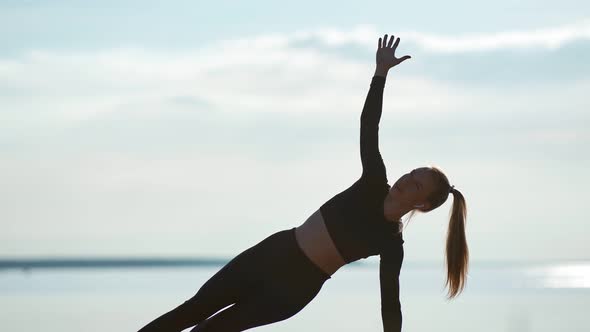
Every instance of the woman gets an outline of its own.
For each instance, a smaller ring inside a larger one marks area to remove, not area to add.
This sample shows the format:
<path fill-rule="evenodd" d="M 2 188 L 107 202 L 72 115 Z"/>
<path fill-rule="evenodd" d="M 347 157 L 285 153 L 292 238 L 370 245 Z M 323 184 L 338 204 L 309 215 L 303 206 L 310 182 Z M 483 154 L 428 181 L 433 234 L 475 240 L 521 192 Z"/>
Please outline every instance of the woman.
<path fill-rule="evenodd" d="M 350 187 L 327 201 L 300 226 L 275 233 L 236 256 L 205 283 L 192 298 L 148 324 L 139 332 L 158 331 L 180 331 L 197 324 L 192 331 L 205 332 L 228 332 L 239 331 L 287 319 L 301 310 L 317 295 L 325 281 L 345 264 L 374 255 L 380 255 L 381 310 L 384 332 L 401 331 L 402 316 L 399 298 L 399 274 L 404 256 L 400 217 L 411 211 L 410 218 L 416 211 L 427 212 L 441 206 L 452 192 L 454 199 L 446 243 L 447 280 L 450 299 L 461 292 L 464 286 L 468 262 L 468 251 L 464 229 L 466 207 L 463 195 L 451 186 L 446 176 L 437 167 L 420 167 L 399 178 L 391 188 L 387 183 L 386 170 L 378 148 L 378 126 L 382 111 L 383 90 L 389 69 L 412 57 L 395 58 L 395 52 L 400 38 L 393 45 L 393 35 L 388 41 L 386 33 L 383 40 L 379 38 L 376 60 L 376 68 L 360 119 L 360 151 L 363 170 L 361 177 Z"/>

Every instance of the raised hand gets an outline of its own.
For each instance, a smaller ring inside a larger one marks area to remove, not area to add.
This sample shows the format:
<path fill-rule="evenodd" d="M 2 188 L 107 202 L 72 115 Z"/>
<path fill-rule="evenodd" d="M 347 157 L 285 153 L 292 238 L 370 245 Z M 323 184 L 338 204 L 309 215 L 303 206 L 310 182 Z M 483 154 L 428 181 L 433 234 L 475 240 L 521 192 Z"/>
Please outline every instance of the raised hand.
<path fill-rule="evenodd" d="M 395 66 L 406 60 L 411 58 L 411 56 L 407 55 L 400 58 L 395 58 L 395 51 L 400 41 L 399 36 L 394 45 L 394 36 L 392 35 L 388 42 L 387 35 L 386 33 L 383 40 L 379 37 L 378 48 L 376 54 L 376 64 L 379 69 L 386 71 Z"/>

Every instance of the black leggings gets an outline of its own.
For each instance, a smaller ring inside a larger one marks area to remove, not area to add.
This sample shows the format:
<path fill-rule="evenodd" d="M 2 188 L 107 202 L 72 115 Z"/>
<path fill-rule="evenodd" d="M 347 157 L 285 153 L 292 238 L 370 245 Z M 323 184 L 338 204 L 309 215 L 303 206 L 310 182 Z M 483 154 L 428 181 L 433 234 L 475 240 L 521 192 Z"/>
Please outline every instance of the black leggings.
<path fill-rule="evenodd" d="M 140 332 L 156 331 L 163 332 L 177 332 L 197 324 L 199 325 L 191 331 L 221 331 L 226 332 L 243 331 L 247 329 L 287 319 L 303 309 L 319 292 L 324 283 L 330 276 L 314 264 L 297 245 L 294 228 L 275 233 L 236 256 L 206 282 L 193 297 L 169 312 L 161 316 L 142 328 Z M 231 306 L 216 314 L 215 313 L 231 304 Z"/>

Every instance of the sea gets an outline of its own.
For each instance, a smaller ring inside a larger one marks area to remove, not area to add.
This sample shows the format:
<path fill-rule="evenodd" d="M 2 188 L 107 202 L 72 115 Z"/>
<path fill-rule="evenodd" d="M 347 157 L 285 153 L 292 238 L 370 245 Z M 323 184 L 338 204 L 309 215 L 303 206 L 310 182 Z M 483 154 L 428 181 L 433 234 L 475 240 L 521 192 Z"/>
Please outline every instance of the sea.
<path fill-rule="evenodd" d="M 118 261 L 109 265 L 109 260 L 93 261 L 79 260 L 75 262 L 51 261 L 38 264 L 0 261 L 0 331 L 71 332 L 136 331 L 162 314 L 174 308 L 194 295 L 203 283 L 223 266 L 223 262 L 190 262 L 186 264 L 164 264 L 160 261 Z M 420 263 L 404 262 L 400 278 L 400 297 L 403 315 L 403 331 L 463 331 L 552 332 L 559 331 L 590 332 L 590 261 L 561 261 L 557 262 L 471 262 L 465 290 L 451 301 L 446 298 L 444 266 L 439 263 Z M 250 329 L 259 332 L 344 331 L 382 331 L 378 261 L 346 265 L 336 272 L 325 284 L 314 300 L 293 317 L 279 322 Z"/>

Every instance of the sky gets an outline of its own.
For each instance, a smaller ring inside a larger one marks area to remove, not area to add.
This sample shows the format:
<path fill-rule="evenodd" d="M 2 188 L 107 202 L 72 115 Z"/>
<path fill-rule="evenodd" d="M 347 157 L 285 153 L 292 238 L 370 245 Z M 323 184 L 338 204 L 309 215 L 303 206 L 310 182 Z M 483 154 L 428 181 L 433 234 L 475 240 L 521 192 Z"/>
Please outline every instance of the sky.
<path fill-rule="evenodd" d="M 380 130 L 380 148 L 390 184 L 414 168 L 436 164 L 467 199 L 467 238 L 472 262 L 572 260 L 590 260 L 586 204 L 589 192 L 590 140 L 590 4 L 584 1 L 408 2 L 375 1 L 359 2 L 189 1 L 4 1 L 0 5 L 0 257 L 123 256 L 231 257 L 280 230 L 297 227 L 326 201 L 348 187 L 360 177 L 359 117 L 373 75 L 377 42 L 385 33 L 401 38 L 395 56 L 413 56 L 388 72 Z M 443 262 L 446 228 L 453 197 L 431 213 L 416 215 L 404 231 L 405 260 Z"/>

